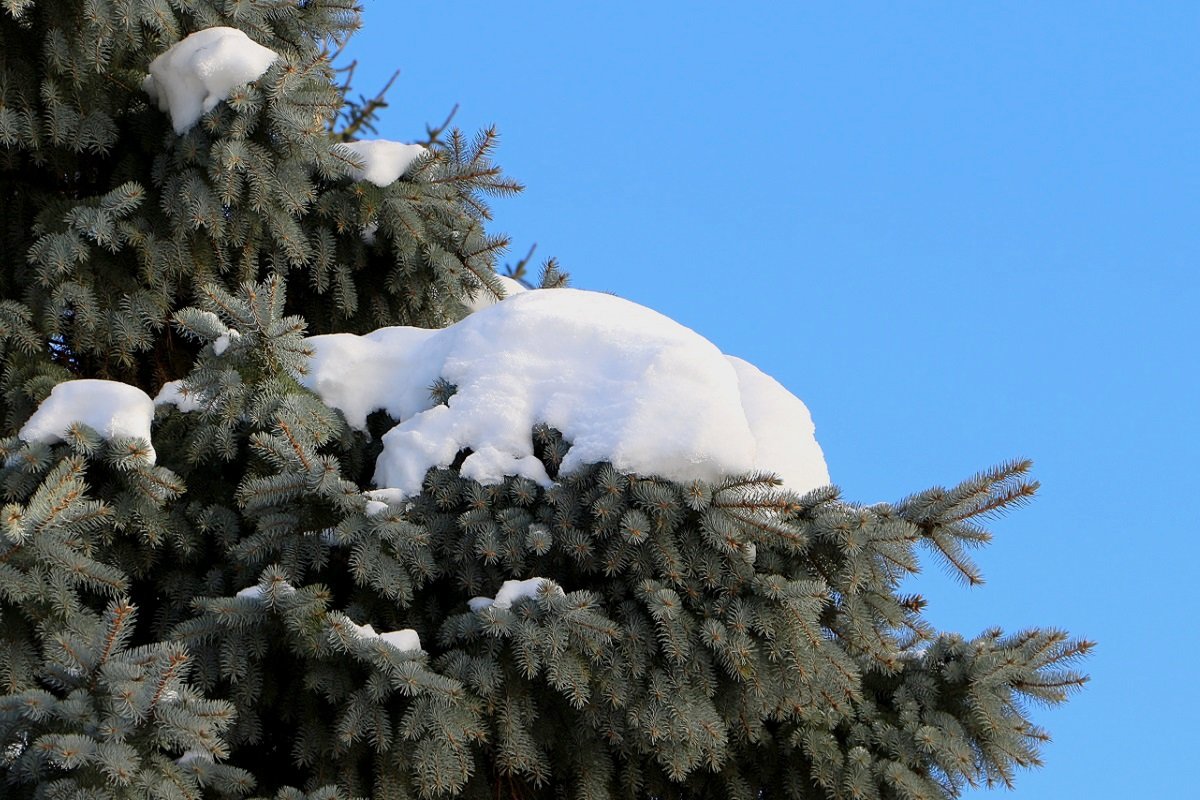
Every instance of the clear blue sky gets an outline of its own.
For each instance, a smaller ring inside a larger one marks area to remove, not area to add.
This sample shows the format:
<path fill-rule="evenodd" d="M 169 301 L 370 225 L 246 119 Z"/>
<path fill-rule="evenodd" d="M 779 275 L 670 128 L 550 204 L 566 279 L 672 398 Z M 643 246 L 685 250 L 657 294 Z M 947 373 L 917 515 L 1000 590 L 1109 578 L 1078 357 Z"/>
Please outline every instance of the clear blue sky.
<path fill-rule="evenodd" d="M 935 484 L 949 484 L 1008 457 L 1031 456 L 1043 486 L 1040 500 L 994 524 L 995 544 L 978 554 L 989 583 L 973 591 L 958 586 L 932 561 L 918 583 L 939 626 L 973 635 L 986 627 L 1060 626 L 1098 641 L 1090 686 L 1067 706 L 1037 715 L 1054 736 L 1045 769 L 1020 776 L 1019 800 L 1192 796 L 1197 691 L 1196 512 L 1200 436 L 1196 347 L 1200 314 L 1200 3 L 921 3 L 419 3 L 367 0 L 364 28 L 351 47 L 362 92 L 372 92 L 399 67 L 379 135 L 411 141 L 459 102 L 458 123 L 469 131 L 495 123 L 504 136 L 498 159 L 529 190 L 497 205 L 496 229 L 512 234 L 516 259 L 534 241 L 540 256 L 557 255 L 578 287 L 611 291 L 664 312 L 778 378 L 810 406 L 832 474 L 851 500 L 890 500 Z"/>

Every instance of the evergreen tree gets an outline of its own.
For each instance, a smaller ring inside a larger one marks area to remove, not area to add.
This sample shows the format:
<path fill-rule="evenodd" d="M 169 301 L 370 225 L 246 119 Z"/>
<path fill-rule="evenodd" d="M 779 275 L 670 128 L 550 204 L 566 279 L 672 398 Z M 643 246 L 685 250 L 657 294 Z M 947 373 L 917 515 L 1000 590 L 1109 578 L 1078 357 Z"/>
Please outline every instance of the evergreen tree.
<path fill-rule="evenodd" d="M 486 230 L 488 198 L 520 189 L 491 163 L 495 134 L 438 133 L 377 181 L 375 152 L 341 144 L 364 127 L 329 61 L 359 21 L 353 0 L 0 0 L 0 324 L 3 526 L 0 542 L 0 783 L 5 797 L 514 797 L 945 798 L 970 785 L 1010 784 L 1018 768 L 1036 765 L 1046 734 L 1028 718 L 1027 705 L 1059 703 L 1085 680 L 1072 666 L 1091 646 L 1056 630 L 990 631 L 972 639 L 933 630 L 900 586 L 924 548 L 973 583 L 980 578 L 965 550 L 988 540 L 981 522 L 1033 495 L 1027 461 L 1005 464 L 951 488 L 924 491 L 895 504 L 855 506 L 830 487 L 793 495 L 765 472 L 686 482 L 592 463 L 559 472 L 572 443 L 546 424 L 528 434 L 549 485 L 519 474 L 484 484 L 463 473 L 464 457 L 429 471 L 418 493 L 401 498 L 370 493 L 383 433 L 397 423 L 381 410 L 356 427 L 304 384 L 316 333 L 364 333 L 389 324 L 439 329 L 463 317 L 474 297 L 506 293 L 494 263 L 507 241 Z M 196 94 L 190 115 L 164 85 L 181 74 L 150 65 L 193 33 L 217 29 L 239 56 L 261 55 L 266 66 Z M 121 385 L 173 400 L 155 405 L 152 432 L 102 416 Z M 51 394 L 77 412 L 67 429 L 37 436 Z M 433 401 L 449 403 L 457 387 L 439 379 Z M 564 282 L 551 263 L 544 285 Z"/>

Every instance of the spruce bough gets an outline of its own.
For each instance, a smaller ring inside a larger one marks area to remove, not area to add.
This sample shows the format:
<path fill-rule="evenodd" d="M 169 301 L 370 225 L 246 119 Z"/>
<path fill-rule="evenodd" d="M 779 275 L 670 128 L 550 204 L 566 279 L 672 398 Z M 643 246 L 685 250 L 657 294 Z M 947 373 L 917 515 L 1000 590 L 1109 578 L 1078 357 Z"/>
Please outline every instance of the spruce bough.
<path fill-rule="evenodd" d="M 211 0 L 0 0 L 0 324 L 3 526 L 0 542 L 0 779 L 5 797 L 185 798 L 212 797 L 945 798 L 973 785 L 1011 784 L 1018 769 L 1036 765 L 1046 734 L 1027 717 L 1028 704 L 1059 704 L 1086 679 L 1072 668 L 1091 646 L 1058 630 L 990 631 L 972 639 L 931 629 L 920 598 L 899 592 L 924 550 L 973 583 L 981 579 L 966 550 L 989 539 L 981 521 L 1029 499 L 1036 487 L 1023 460 L 894 503 L 859 507 L 828 488 L 792 495 L 766 473 L 679 483 L 598 463 L 560 475 L 571 442 L 545 424 L 528 432 L 551 485 L 516 476 L 487 486 L 460 475 L 460 462 L 430 470 L 418 496 L 380 500 L 369 492 L 380 436 L 394 422 L 378 411 L 360 431 L 302 386 L 312 335 L 399 325 L 442 327 L 460 318 L 479 294 L 504 295 L 494 265 L 507 240 L 486 231 L 487 199 L 520 190 L 491 162 L 495 133 L 438 135 L 384 187 L 363 179 L 361 157 L 339 144 L 354 119 L 327 55 L 358 23 L 349 0 L 215 2 Z M 196 30 L 233 27 L 278 56 L 254 79 L 237 84 L 188 128 L 160 109 L 142 87 L 151 60 Z M 55 440 L 28 441 L 17 434 L 58 383 L 84 378 L 123 382 L 153 395 L 176 380 L 177 402 L 158 405 L 151 442 L 76 423 Z M 549 575 L 532 591 L 498 601 L 506 582 Z M 450 403 L 456 387 L 439 381 L 433 401 Z M 564 281 L 551 263 L 543 284 Z"/>

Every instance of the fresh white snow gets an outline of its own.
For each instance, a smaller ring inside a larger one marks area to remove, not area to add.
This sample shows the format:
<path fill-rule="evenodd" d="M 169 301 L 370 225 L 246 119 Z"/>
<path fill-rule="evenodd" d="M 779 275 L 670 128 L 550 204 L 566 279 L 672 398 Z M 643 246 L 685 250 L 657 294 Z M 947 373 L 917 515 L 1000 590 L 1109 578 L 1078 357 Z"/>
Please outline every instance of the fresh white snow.
<path fill-rule="evenodd" d="M 359 639 L 377 639 L 399 651 L 418 651 L 422 649 L 418 633 L 412 629 L 405 629 L 381 633 L 377 633 L 369 623 L 361 626 L 351 622 L 352 630 Z"/>
<path fill-rule="evenodd" d="M 204 114 L 229 97 L 236 86 L 258 80 L 279 56 L 276 52 L 253 41 L 241 30 L 228 27 L 212 27 L 191 34 L 154 59 L 149 66 L 149 74 L 143 81 L 142 88 L 161 109 L 170 113 L 175 133 L 182 134 L 194 126 Z"/>
<path fill-rule="evenodd" d="M 358 638 L 368 639 L 366 638 L 376 638 L 378 635 L 373 626 L 368 623 L 361 626 L 351 621 L 352 631 Z"/>
<path fill-rule="evenodd" d="M 185 413 L 193 412 L 201 409 L 202 405 L 195 395 L 184 390 L 182 379 L 164 383 L 153 400 L 154 406 L 175 405 L 179 411 Z"/>
<path fill-rule="evenodd" d="M 830 479 L 823 456 L 815 437 L 815 427 L 807 407 L 776 380 L 745 360 L 734 356 L 726 356 L 737 377 L 742 406 L 755 443 L 754 465 L 777 472 L 789 488 L 801 492 L 830 484 Z"/>
<path fill-rule="evenodd" d="M 403 492 L 395 489 L 382 488 L 364 491 L 363 494 L 371 501 L 380 502 L 386 504 L 401 504 L 405 499 Z"/>
<path fill-rule="evenodd" d="M 468 605 L 471 611 L 478 612 L 490 607 L 501 609 L 511 608 L 512 604 L 522 599 L 535 599 L 544 583 L 548 583 L 550 587 L 549 591 L 562 595 L 562 589 L 545 578 L 541 577 L 535 577 L 525 580 L 510 580 L 503 583 L 495 598 L 483 597 L 476 597 L 469 600 Z"/>
<path fill-rule="evenodd" d="M 403 629 L 401 630 L 379 633 L 378 638 L 386 644 L 400 651 L 420 651 L 422 648 L 418 633 L 412 629 Z"/>
<path fill-rule="evenodd" d="M 18 436 L 26 442 L 56 443 L 65 440 L 65 435 L 74 423 L 84 423 L 106 438 L 135 437 L 151 443 L 151 424 L 154 414 L 154 401 L 139 388 L 119 382 L 94 379 L 80 379 L 59 383 L 19 431 Z M 148 459 L 153 463 L 156 456 L 151 446 Z"/>
<path fill-rule="evenodd" d="M 213 347 L 215 355 L 220 356 L 224 354 L 233 341 L 241 338 L 240 332 L 230 327 L 227 332 L 219 336 L 213 343 Z"/>
<path fill-rule="evenodd" d="M 356 181 L 367 181 L 381 187 L 385 187 L 396 181 L 406 172 L 410 165 L 426 152 L 426 148 L 419 144 L 408 144 L 387 140 L 362 140 L 339 145 L 365 164 L 362 168 L 356 168 L 351 172 Z M 375 230 L 371 230 L 369 243 L 374 240 Z M 364 229 L 364 237 L 368 234 Z"/>
<path fill-rule="evenodd" d="M 789 489 L 802 493 L 830 482 L 807 407 L 779 384 L 742 360 L 728 358 L 699 334 L 643 306 L 606 294 L 567 289 L 521 292 L 440 331 L 396 326 L 365 335 L 335 334 L 308 338 L 315 353 L 303 382 L 328 404 L 341 410 L 352 427 L 365 430 L 367 415 L 380 408 L 401 422 L 383 437 L 384 448 L 376 463 L 375 485 L 397 490 L 403 497 L 417 494 L 429 467 L 449 465 L 461 449 L 473 450 L 462 466 L 462 474 L 490 483 L 505 475 L 522 475 L 547 486 L 550 480 L 533 454 L 531 427 L 541 422 L 557 428 L 572 445 L 561 467 L 566 472 L 592 462 L 609 461 L 621 471 L 660 475 L 676 481 L 711 480 L 756 469 L 776 471 Z M 458 387 L 447 405 L 434 405 L 428 389 L 439 377 Z"/>
<path fill-rule="evenodd" d="M 255 600 L 262 600 L 265 595 L 265 591 L 261 586 L 256 584 L 245 588 L 238 591 L 235 596 L 237 598 Z M 294 593 L 295 589 L 289 582 L 281 581 L 279 590 L 282 594 L 287 595 Z"/>
<path fill-rule="evenodd" d="M 562 465 L 564 472 L 597 461 L 610 461 L 621 471 L 660 475 L 678 481 L 709 480 L 756 469 L 776 471 L 786 487 L 801 493 L 830 482 L 809 414 L 803 403 L 773 379 L 741 359 L 725 356 L 700 335 L 642 306 L 606 294 L 560 289 L 516 293 L 504 302 L 485 307 L 446 329 L 384 328 L 367 335 L 334 334 L 307 339 L 315 354 L 303 382 L 328 404 L 342 410 L 351 426 L 365 430 L 367 415 L 380 408 L 401 422 L 383 436 L 383 450 L 376 462 L 375 489 L 367 492 L 366 515 L 374 516 L 418 493 L 428 468 L 449 465 L 463 448 L 472 451 L 462 464 L 462 475 L 495 484 L 508 475 L 524 476 L 546 486 L 552 482 L 534 453 L 530 429 L 539 422 L 556 427 L 572 444 Z M 137 387 L 109 380 L 79 379 L 58 384 L 18 433 L 24 441 L 52 443 L 64 440 L 73 424 L 83 423 L 107 438 L 134 437 L 150 443 L 155 405 L 173 404 L 187 412 L 202 405 L 176 381 L 165 384 L 153 400 Z M 532 595 L 541 579 L 505 583 L 496 598 L 476 598 L 471 607 L 508 606 L 515 597 Z M 434 405 L 428 388 L 440 377 L 457 387 L 446 405 Z M 238 597 L 261 597 L 256 585 L 239 591 Z"/>

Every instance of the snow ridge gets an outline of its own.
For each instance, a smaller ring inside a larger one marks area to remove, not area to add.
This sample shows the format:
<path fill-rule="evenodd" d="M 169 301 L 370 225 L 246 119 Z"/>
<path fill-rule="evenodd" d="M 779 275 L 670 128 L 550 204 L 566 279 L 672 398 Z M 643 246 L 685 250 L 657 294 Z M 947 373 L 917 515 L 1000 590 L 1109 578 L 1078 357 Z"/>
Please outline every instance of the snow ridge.
<path fill-rule="evenodd" d="M 605 294 L 568 289 L 519 292 L 440 331 L 390 326 L 363 336 L 336 334 L 308 338 L 315 354 L 303 383 L 344 414 L 352 427 L 365 430 L 367 415 L 380 408 L 401 422 L 382 437 L 384 448 L 376 463 L 375 484 L 409 497 L 419 493 L 428 468 L 449 465 L 464 448 L 473 451 L 462 464 L 462 474 L 489 484 L 518 474 L 547 486 L 551 481 L 533 454 L 531 427 L 541 422 L 557 428 L 572 445 L 562 465 L 563 472 L 606 460 L 622 471 L 655 474 L 675 481 L 708 480 L 758 469 L 775 471 L 792 491 L 803 492 L 828 484 L 829 477 L 807 407 L 778 383 L 744 361 L 728 358 L 699 334 L 643 306 Z M 438 377 L 458 387 L 446 405 L 434 405 L 428 390 Z"/>

